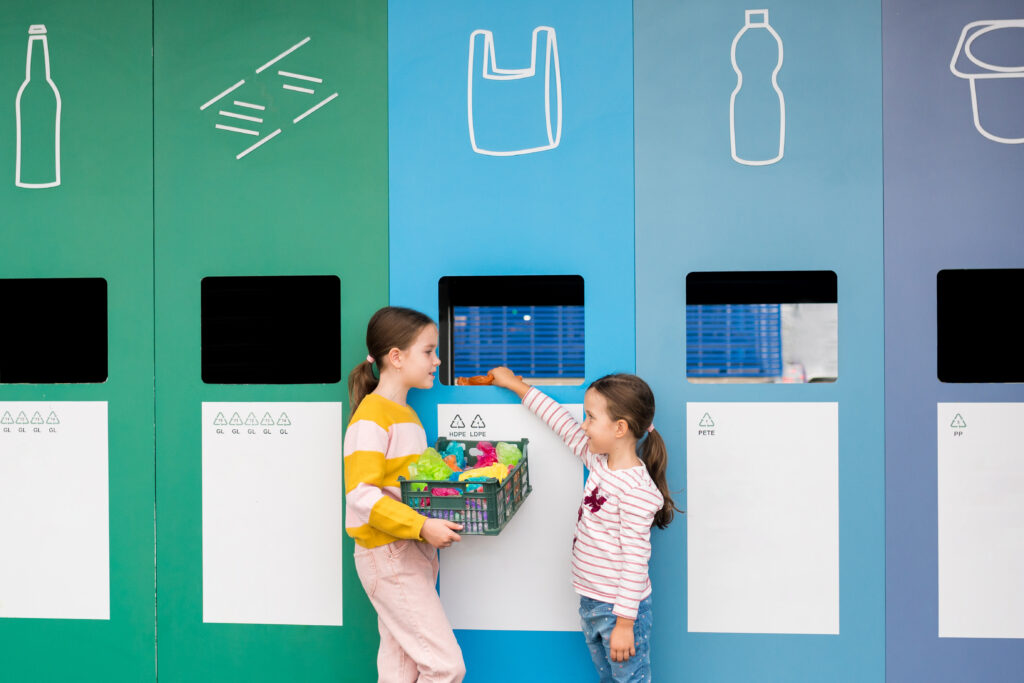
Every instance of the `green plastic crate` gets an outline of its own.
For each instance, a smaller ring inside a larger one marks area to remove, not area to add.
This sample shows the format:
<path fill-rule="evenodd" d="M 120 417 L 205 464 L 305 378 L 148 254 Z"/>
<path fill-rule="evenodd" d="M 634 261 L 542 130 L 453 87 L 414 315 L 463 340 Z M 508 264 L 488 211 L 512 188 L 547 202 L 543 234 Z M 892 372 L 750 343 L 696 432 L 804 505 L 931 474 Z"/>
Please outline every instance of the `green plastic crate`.
<path fill-rule="evenodd" d="M 458 533 L 473 535 L 497 535 L 508 523 L 532 490 L 529 479 L 528 452 L 528 438 L 516 441 L 502 440 L 506 443 L 517 445 L 523 454 L 521 461 L 502 483 L 493 478 L 483 482 L 460 482 L 419 479 L 408 480 L 399 476 L 402 502 L 425 516 L 447 520 L 462 524 L 464 528 Z M 481 441 L 439 438 L 434 448 L 441 454 L 453 440 L 462 443 L 466 446 L 467 470 L 472 467 L 478 459 L 468 453 Z M 429 493 L 434 488 L 448 488 L 460 491 L 459 496 L 434 496 Z M 480 486 L 475 492 L 467 489 L 472 486 Z"/>

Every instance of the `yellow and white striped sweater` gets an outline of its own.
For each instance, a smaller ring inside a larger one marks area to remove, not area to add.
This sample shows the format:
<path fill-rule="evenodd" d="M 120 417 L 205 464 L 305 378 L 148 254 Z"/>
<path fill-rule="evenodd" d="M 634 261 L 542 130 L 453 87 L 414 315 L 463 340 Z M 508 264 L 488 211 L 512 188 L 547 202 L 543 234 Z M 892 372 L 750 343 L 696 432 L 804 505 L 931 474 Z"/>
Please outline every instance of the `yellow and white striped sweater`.
<path fill-rule="evenodd" d="M 346 496 L 345 530 L 360 546 L 371 548 L 387 544 L 399 539 L 421 539 L 420 532 L 426 518 L 402 503 L 398 476 L 409 476 L 408 466 L 417 460 L 427 446 L 425 432 L 414 410 L 371 392 L 362 400 L 352 416 L 344 440 L 344 461 Z"/>

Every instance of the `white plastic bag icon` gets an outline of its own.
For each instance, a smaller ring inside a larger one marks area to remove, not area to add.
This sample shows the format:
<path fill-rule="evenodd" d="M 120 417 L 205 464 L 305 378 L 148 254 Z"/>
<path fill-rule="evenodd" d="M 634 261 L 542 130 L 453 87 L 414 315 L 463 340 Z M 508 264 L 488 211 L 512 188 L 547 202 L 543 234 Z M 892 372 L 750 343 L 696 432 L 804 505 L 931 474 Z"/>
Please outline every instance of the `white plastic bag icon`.
<path fill-rule="evenodd" d="M 479 29 L 470 34 L 467 88 L 468 125 L 470 141 L 475 153 L 493 156 L 514 156 L 553 149 L 560 144 L 562 120 L 562 96 L 558 54 L 555 30 L 547 26 L 537 26 L 532 33 L 530 67 L 515 69 L 499 68 L 496 61 L 493 34 L 488 30 Z M 544 56 L 542 77 L 537 71 L 539 34 L 543 34 Z M 476 50 L 482 37 L 482 49 Z M 481 56 L 478 67 L 478 51 Z"/>

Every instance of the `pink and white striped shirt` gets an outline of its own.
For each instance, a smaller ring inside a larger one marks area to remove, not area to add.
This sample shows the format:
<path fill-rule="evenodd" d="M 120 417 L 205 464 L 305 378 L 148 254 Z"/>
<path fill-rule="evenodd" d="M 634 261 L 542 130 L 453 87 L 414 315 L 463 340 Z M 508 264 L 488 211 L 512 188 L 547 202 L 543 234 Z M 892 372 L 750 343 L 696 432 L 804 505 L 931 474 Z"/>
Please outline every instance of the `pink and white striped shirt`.
<path fill-rule="evenodd" d="M 574 535 L 572 558 L 573 587 L 578 594 L 600 601 L 613 604 L 613 614 L 635 620 L 640 602 L 652 593 L 648 572 L 648 565 L 651 552 L 650 534 L 655 514 L 663 507 L 664 499 L 644 465 L 613 471 L 607 466 L 607 455 L 593 453 L 589 448 L 589 440 L 580 425 L 562 406 L 533 386 L 523 398 L 523 404 L 547 423 L 582 461 L 590 471 Z"/>

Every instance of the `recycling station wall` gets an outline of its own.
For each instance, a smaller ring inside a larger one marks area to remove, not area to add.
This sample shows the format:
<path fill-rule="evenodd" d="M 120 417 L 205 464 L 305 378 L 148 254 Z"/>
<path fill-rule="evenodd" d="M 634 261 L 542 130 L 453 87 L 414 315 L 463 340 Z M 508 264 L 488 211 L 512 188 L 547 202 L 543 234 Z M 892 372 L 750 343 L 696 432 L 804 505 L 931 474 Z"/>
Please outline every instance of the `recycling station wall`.
<path fill-rule="evenodd" d="M 585 373 L 587 383 L 608 372 L 634 370 L 632 134 L 633 130 L 631 3 L 608 2 L 595 14 L 586 2 L 552 3 L 532 1 L 524 3 L 392 2 L 389 6 L 390 301 L 438 316 L 438 280 L 444 276 L 577 275 L 583 278 L 586 340 Z M 508 406 L 516 397 L 493 387 L 436 386 L 431 392 L 414 392 L 411 402 L 427 429 L 428 441 L 460 431 L 451 426 L 457 414 L 468 428 L 464 438 L 530 439 L 532 495 L 501 536 L 465 539 L 456 550 L 441 552 L 440 591 L 474 680 L 505 681 L 541 676 L 554 680 L 584 680 L 592 666 L 576 622 L 567 561 L 583 479 L 582 466 L 522 407 Z M 519 87 L 524 83 L 482 79 L 484 69 L 524 69 L 534 65 L 536 89 L 515 95 L 525 106 L 514 112 L 500 86 Z M 584 386 L 545 386 L 556 401 L 582 404 Z M 540 79 L 549 84 L 548 111 L 539 106 L 546 98 Z M 496 60 L 488 66 L 487 31 Z M 495 657 L 495 652 L 532 654 Z"/>
<path fill-rule="evenodd" d="M 341 369 L 312 368 L 312 376 L 263 376 L 262 371 L 280 360 L 258 349 L 278 328 L 292 329 L 299 339 L 282 338 L 293 360 L 316 353 L 314 337 L 341 344 L 329 360 L 345 369 L 364 357 L 365 322 L 375 309 L 387 304 L 386 7 L 374 2 L 273 4 L 245 3 L 157 2 L 155 7 L 156 329 L 156 418 L 157 594 L 160 680 L 372 680 L 375 670 L 376 620 L 351 564 L 353 545 L 342 528 L 341 432 L 348 409 Z M 326 278 L 325 292 L 300 286 L 282 291 L 297 276 Z M 214 339 L 216 329 L 241 330 L 239 338 Z M 310 323 L 334 318 L 333 330 L 321 330 Z M 208 356 L 217 346 L 227 355 L 215 365 Z M 274 275 L 269 281 L 216 280 Z"/>
<path fill-rule="evenodd" d="M 583 295 L 582 374 L 541 387 L 580 419 L 586 386 L 608 372 L 637 372 L 658 397 L 655 424 L 669 448 L 668 482 L 682 515 L 653 535 L 653 673 L 659 681 L 1013 681 L 1024 663 L 1021 429 L 1024 373 L 1011 339 L 1023 288 L 1024 246 L 1016 188 L 1021 178 L 1024 14 L 1018 1 L 696 3 L 675 0 L 513 1 L 364 0 L 296 3 L 113 0 L 97 5 L 13 0 L 0 10 L 0 290 L 0 681 L 375 681 L 378 620 L 357 577 L 343 519 L 342 436 L 351 413 L 344 379 L 365 356 L 365 324 L 375 310 L 389 304 L 418 308 L 441 323 L 441 354 L 452 354 L 453 291 L 481 306 L 528 307 Z M 497 387 L 454 385 L 448 377 L 409 396 L 429 438 L 528 440 L 532 493 L 498 536 L 470 536 L 442 554 L 438 589 L 474 682 L 591 680 L 594 672 L 578 621 L 568 559 L 586 470 L 545 425 Z M 724 297 L 745 281 L 747 302 L 781 304 L 749 282 L 826 283 L 793 299 L 831 305 L 833 369 L 813 376 L 788 361 L 782 382 L 708 382 L 687 373 L 694 345 L 686 324 L 700 296 Z"/>
<path fill-rule="evenodd" d="M 1017 193 L 1024 133 L 1019 114 L 1024 101 L 1020 64 L 1023 7 L 1017 2 L 988 1 L 959 6 L 887 0 L 883 4 L 885 130 L 886 406 L 886 670 L 889 681 L 1017 680 L 1024 661 L 1022 607 L 1020 525 L 1022 384 L 993 381 L 940 381 L 943 345 L 937 317 L 950 308 L 939 295 L 940 273 L 965 274 L 993 269 L 1020 269 L 1024 260 L 1024 239 Z M 979 335 L 996 370 L 1012 366 L 1014 356 L 1001 353 L 999 338 L 984 339 L 987 326 L 971 318 L 971 305 L 952 310 L 952 324 Z M 974 307 L 989 309 L 987 301 L 1019 298 L 1019 288 L 1006 293 L 989 287 L 974 292 Z M 955 370 L 969 358 L 950 358 Z"/>
<path fill-rule="evenodd" d="M 652 581 L 660 595 L 652 650 L 660 653 L 654 668 L 661 677 L 684 671 L 695 680 L 869 681 L 883 679 L 884 613 L 881 101 L 879 7 L 866 4 L 780 2 L 753 17 L 743 3 L 641 2 L 635 9 L 637 324 L 637 372 L 650 381 L 658 399 L 657 418 L 671 453 L 670 482 L 684 491 L 684 519 L 656 535 Z M 793 384 L 698 384 L 686 380 L 684 357 L 689 272 L 833 271 L 838 293 L 838 378 L 836 382 Z M 772 119 L 742 109 L 768 106 L 737 92 L 738 68 L 745 88 L 765 88 L 777 68 Z"/>
<path fill-rule="evenodd" d="M 114 1 L 100 14 L 91 5 L 69 2 L 36 3 L 15 1 L 0 5 L 0 93 L 0 168 L 0 276 L 5 300 L 0 333 L 3 360 L 0 371 L 0 610 L 0 678 L 9 681 L 56 680 L 147 680 L 155 672 L 153 574 L 153 216 L 151 8 L 148 3 Z"/>

